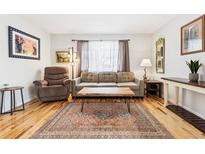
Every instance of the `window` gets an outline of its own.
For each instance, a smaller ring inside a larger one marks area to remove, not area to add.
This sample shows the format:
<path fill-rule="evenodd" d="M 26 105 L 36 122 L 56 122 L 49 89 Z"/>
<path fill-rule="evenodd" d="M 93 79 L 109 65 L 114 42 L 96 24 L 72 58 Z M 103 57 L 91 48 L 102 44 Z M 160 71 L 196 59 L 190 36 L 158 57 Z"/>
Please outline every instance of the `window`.
<path fill-rule="evenodd" d="M 77 50 L 78 56 L 77 56 L 80 60 L 80 62 L 78 66 L 77 64 L 78 72 L 78 77 L 82 71 L 95 72 L 111 71 L 115 72 L 120 71 L 129 72 L 130 70 L 129 57 L 129 46 L 128 41 L 130 40 L 109 41 L 92 41 L 82 40 L 77 42 Z"/>
<path fill-rule="evenodd" d="M 118 63 L 119 45 L 119 41 L 89 41 L 88 44 L 88 71 L 91 72 L 95 72 L 110 71 L 114 71 L 116 72 L 118 68 Z"/>

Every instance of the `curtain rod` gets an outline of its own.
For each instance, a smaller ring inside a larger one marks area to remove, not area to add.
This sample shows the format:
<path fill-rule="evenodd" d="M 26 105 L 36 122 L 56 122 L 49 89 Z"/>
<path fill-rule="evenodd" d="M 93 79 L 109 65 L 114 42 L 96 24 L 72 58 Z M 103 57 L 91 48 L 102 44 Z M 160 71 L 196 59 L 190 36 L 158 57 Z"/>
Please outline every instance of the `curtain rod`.
<path fill-rule="evenodd" d="M 72 41 L 130 41 L 130 39 L 120 40 L 77 40 L 73 39 Z"/>

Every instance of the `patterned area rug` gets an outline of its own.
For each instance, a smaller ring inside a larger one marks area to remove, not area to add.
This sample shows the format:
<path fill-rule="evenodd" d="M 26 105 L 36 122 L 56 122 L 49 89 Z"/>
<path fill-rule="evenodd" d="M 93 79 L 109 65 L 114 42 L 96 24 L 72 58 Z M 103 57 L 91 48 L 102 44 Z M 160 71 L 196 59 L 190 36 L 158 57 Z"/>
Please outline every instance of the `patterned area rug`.
<path fill-rule="evenodd" d="M 80 112 L 81 104 L 77 103 L 72 103 L 68 105 L 60 111 L 30 138 L 57 139 L 106 139 L 112 138 L 121 139 L 149 138 L 173 138 L 169 132 L 157 121 L 141 103 L 136 102 L 130 104 L 131 108 L 131 115 L 127 110 L 127 105 L 124 103 L 91 103 L 85 104 L 83 113 Z"/>

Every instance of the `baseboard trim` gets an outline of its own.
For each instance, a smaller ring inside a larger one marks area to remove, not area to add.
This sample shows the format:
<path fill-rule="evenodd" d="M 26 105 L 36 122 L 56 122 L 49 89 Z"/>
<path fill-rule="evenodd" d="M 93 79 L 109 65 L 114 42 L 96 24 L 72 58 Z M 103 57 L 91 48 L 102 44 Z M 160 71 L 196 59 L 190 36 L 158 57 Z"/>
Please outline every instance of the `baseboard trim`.
<path fill-rule="evenodd" d="M 25 106 L 36 102 L 39 100 L 36 98 L 34 98 L 24 103 Z M 17 106 L 16 105 L 16 109 L 20 108 L 22 105 L 21 104 Z M 11 110 L 9 109 L 5 110 L 2 112 L 7 112 Z M 25 109 L 26 109 L 26 108 L 25 107 Z M 1 115 L 1 114 L 0 113 L 0 115 Z M 3 115 L 3 114 L 2 113 L 2 115 Z"/>

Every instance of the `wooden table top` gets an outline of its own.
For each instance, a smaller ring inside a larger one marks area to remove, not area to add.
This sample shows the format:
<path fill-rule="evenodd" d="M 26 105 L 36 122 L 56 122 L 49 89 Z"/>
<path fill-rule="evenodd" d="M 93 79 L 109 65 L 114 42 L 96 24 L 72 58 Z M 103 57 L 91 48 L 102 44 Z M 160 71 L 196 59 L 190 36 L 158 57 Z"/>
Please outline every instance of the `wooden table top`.
<path fill-rule="evenodd" d="M 163 83 L 163 82 L 156 80 L 149 80 L 145 81 L 145 83 Z"/>
<path fill-rule="evenodd" d="M 15 86 L 17 87 L 9 87 L 1 88 L 0 91 L 10 91 L 23 89 L 25 87 L 19 86 Z"/>
<path fill-rule="evenodd" d="M 110 87 L 84 87 L 84 88 L 80 90 L 77 94 L 79 96 L 106 96 L 104 97 L 109 96 L 135 96 L 135 94 L 130 88 Z"/>
<path fill-rule="evenodd" d="M 166 77 L 161 78 L 164 80 L 171 81 L 179 83 L 181 83 L 189 85 L 198 87 L 205 88 L 205 81 L 191 82 L 187 79 L 182 78 L 168 77 L 169 78 Z"/>

